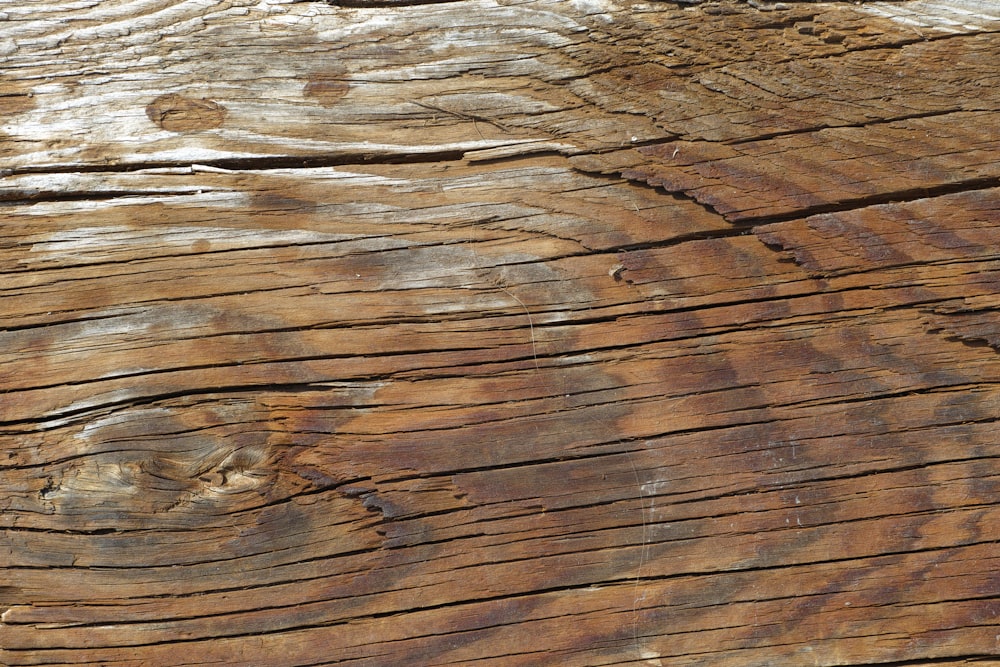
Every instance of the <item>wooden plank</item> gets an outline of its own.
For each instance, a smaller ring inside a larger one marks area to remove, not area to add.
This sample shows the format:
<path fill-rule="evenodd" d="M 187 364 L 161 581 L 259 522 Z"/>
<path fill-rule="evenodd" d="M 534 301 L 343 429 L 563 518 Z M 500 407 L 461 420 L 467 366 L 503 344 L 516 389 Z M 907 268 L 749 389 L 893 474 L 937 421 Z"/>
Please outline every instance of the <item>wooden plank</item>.
<path fill-rule="evenodd" d="M 998 600 L 1000 337 L 996 323 L 1000 176 L 997 172 L 997 12 L 974 0 L 838 3 L 489 2 L 341 3 L 241 0 L 118 2 L 3 6 L 0 170 L 0 665 L 700 665 L 998 665 Z"/>

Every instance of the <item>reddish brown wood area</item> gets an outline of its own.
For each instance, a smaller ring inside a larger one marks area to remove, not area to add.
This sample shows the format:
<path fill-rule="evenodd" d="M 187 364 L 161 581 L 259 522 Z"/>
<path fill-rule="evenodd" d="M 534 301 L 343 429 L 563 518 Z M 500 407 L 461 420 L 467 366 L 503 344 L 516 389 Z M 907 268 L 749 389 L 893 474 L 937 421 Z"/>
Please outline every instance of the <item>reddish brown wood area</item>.
<path fill-rule="evenodd" d="M 0 665 L 559 666 L 633 665 L 719 667 L 1000 665 L 1000 8 L 981 0 L 849 3 L 494 0 L 323 3 L 288 0 L 119 0 L 0 4 Z"/>

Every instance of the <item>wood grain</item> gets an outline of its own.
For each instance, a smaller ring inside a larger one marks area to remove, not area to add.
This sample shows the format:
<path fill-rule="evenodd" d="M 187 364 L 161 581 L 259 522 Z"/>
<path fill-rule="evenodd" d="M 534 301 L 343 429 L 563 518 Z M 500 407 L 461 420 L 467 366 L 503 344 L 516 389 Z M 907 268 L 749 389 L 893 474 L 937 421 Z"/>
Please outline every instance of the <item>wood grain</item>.
<path fill-rule="evenodd" d="M 0 5 L 0 645 L 0 665 L 697 665 L 702 667 L 1000 665 L 998 409 L 1000 405 L 1000 195 L 997 64 L 1000 13 L 977 0 L 846 3 L 675 3 L 622 0 L 315 3 L 278 0 L 130 0 L 69 4 Z"/>

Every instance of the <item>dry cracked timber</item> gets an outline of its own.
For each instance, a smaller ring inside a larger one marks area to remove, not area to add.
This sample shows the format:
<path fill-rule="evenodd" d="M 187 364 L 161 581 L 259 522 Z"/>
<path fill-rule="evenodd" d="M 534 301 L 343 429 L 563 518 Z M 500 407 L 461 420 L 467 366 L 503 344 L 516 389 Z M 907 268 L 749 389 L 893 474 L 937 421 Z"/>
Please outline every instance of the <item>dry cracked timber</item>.
<path fill-rule="evenodd" d="M 317 3 L 273 0 L 114 0 L 0 7 L 0 664 L 13 665 L 641 665 L 719 667 L 782 665 L 994 665 L 998 663 L 1000 336 L 1000 11 L 976 0 L 839 3 L 634 2 L 626 0 Z"/>

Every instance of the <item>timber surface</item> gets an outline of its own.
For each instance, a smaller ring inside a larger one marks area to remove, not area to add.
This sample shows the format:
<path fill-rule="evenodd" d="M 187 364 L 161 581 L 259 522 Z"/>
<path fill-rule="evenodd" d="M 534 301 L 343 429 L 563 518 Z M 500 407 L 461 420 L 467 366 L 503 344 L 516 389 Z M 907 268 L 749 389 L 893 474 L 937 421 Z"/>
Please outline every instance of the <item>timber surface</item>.
<path fill-rule="evenodd" d="M 710 2 L 694 5 L 623 0 L 325 3 L 272 0 L 0 2 L 0 657 L 2 665 L 485 665 L 824 666 L 1000 664 L 1000 470 L 1000 9 L 976 0 L 834 3 Z"/>

